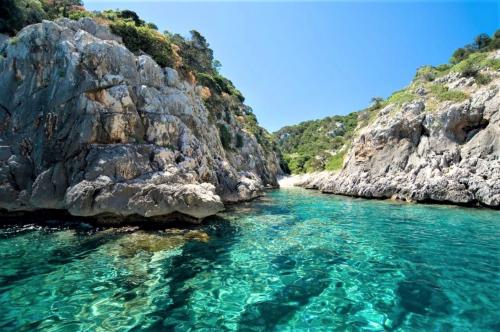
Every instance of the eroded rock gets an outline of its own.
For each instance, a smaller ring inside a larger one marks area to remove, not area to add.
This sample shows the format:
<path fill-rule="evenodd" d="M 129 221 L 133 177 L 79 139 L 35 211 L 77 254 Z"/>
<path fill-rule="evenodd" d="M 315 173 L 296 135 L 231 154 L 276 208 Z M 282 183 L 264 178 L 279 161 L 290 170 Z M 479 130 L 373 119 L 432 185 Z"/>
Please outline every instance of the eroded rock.
<path fill-rule="evenodd" d="M 235 202 L 259 196 L 266 186 L 276 186 L 279 164 L 274 152 L 265 150 L 251 133 L 245 131 L 241 123 L 234 121 L 228 127 L 232 135 L 241 134 L 241 146 L 239 151 L 223 148 L 216 123 L 206 108 L 196 86 L 182 80 L 173 68 L 161 68 L 147 55 L 136 56 L 121 44 L 121 39 L 87 17 L 76 22 L 64 18 L 55 22 L 49 21 L 26 27 L 11 41 L 2 42 L 0 64 L 0 208 L 10 211 L 28 211 L 42 209 L 64 209 L 77 216 L 109 216 L 120 217 L 137 216 L 152 217 L 178 215 L 198 220 L 222 210 L 226 201 Z"/>
<path fill-rule="evenodd" d="M 439 104 L 435 110 L 426 109 L 425 99 L 403 105 L 398 111 L 393 104 L 379 111 L 378 116 L 374 122 L 360 129 L 345 159 L 343 169 L 337 173 L 322 172 L 302 177 L 297 185 L 330 193 L 371 198 L 391 198 L 412 201 L 429 201 L 471 205 L 481 205 L 496 208 L 500 207 L 500 92 L 500 75 L 496 73 L 492 74 L 493 81 L 485 86 L 480 86 L 453 73 L 439 80 L 450 86 L 461 88 L 472 96 L 467 100 L 457 103 L 447 101 Z"/>

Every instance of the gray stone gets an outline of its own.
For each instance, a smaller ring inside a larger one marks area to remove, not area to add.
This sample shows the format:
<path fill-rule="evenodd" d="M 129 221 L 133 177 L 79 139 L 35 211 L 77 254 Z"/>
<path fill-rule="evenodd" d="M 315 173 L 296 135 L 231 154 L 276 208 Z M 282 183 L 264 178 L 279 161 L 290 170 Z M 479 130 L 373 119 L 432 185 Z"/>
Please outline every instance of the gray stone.
<path fill-rule="evenodd" d="M 337 173 L 322 172 L 301 177 L 296 185 L 331 193 L 372 198 L 392 198 L 413 201 L 431 201 L 470 205 L 478 204 L 496 208 L 500 207 L 500 92 L 500 73 L 491 73 L 493 80 L 485 86 L 471 85 L 458 75 L 453 73 L 437 80 L 459 89 L 471 95 L 471 99 L 460 103 L 444 102 L 440 103 L 435 111 L 425 109 L 426 96 L 420 101 L 404 105 L 400 110 L 392 111 L 396 106 L 390 105 L 380 111 L 377 120 L 363 128 L 358 128 L 358 133 L 346 157 L 343 169 Z"/>
<path fill-rule="evenodd" d="M 234 120 L 226 124 L 233 138 L 238 132 L 244 139 L 240 149 L 224 149 L 219 137 L 218 123 L 206 108 L 194 85 L 182 80 L 173 68 L 160 68 L 148 55 L 135 56 L 120 43 L 121 39 L 87 17 L 76 22 L 64 18 L 55 22 L 46 21 L 27 27 L 18 34 L 16 43 L 5 43 L 5 57 L 0 63 L 0 209 L 15 211 L 46 209 L 64 209 L 77 216 L 136 216 L 153 217 L 173 215 L 198 220 L 221 211 L 224 203 L 251 199 L 261 194 L 265 186 L 277 186 L 276 177 L 280 170 L 275 152 L 264 150 L 253 135 L 245 131 L 243 123 Z"/>

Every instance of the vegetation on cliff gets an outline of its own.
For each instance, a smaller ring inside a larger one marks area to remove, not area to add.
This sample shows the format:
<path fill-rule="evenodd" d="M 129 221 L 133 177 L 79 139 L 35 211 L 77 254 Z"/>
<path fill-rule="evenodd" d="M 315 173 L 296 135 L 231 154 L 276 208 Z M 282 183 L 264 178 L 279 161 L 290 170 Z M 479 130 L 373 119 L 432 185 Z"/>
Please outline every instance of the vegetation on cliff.
<path fill-rule="evenodd" d="M 345 155 L 355 135 L 355 129 L 365 127 L 375 119 L 379 111 L 390 105 L 394 106 L 393 112 L 398 112 L 407 103 L 419 100 L 424 101 L 426 111 L 434 111 L 441 102 L 451 102 L 455 103 L 467 100 L 471 97 L 466 90 L 452 87 L 447 84 L 447 77 L 452 76 L 469 80 L 469 84 L 486 85 L 493 79 L 492 72 L 500 70 L 500 58 L 492 56 L 491 52 L 500 48 L 500 29 L 491 36 L 484 34 L 477 36 L 472 43 L 456 50 L 450 59 L 450 63 L 438 66 L 424 66 L 418 69 L 416 75 L 408 86 L 391 94 L 388 98 L 374 97 L 370 106 L 366 109 L 343 116 L 333 116 L 320 120 L 308 121 L 292 126 L 287 126 L 274 133 L 288 166 L 292 173 L 303 173 L 326 170 L 338 170 L 342 168 Z"/>
<path fill-rule="evenodd" d="M 339 160 L 343 159 L 348 143 L 352 138 L 353 131 L 356 128 L 358 116 L 356 112 L 345 116 L 334 116 L 323 119 L 303 122 L 297 125 L 287 126 L 274 133 L 288 167 L 292 173 L 300 173 L 324 170 L 325 169 L 334 170 L 340 168 L 343 164 Z"/>

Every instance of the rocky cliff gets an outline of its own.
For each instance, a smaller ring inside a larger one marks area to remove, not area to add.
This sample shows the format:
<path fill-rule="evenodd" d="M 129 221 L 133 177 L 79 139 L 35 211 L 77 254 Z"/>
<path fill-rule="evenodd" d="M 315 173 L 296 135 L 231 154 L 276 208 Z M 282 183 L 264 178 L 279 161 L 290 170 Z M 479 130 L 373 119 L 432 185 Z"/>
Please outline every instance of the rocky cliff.
<path fill-rule="evenodd" d="M 344 161 L 343 169 L 336 173 L 323 172 L 304 176 L 300 180 L 299 185 L 329 193 L 371 198 L 393 198 L 411 201 L 428 202 L 445 202 L 467 205 L 481 205 L 496 208 L 500 206 L 500 52 L 477 53 L 457 65 L 437 68 L 425 67 L 421 69 L 412 83 L 405 89 L 394 94 L 376 110 L 360 113 L 360 122 L 353 141 Z"/>
<path fill-rule="evenodd" d="M 176 216 L 196 220 L 223 210 L 224 203 L 246 200 L 258 196 L 266 186 L 277 186 L 276 177 L 280 170 L 276 153 L 244 126 L 245 119 L 254 116 L 244 104 L 237 103 L 231 107 L 238 112 L 226 112 L 224 116 L 215 116 L 205 105 L 203 96 L 210 93 L 210 89 L 180 78 L 178 72 L 171 68 L 162 68 L 147 55 L 134 56 L 107 27 L 96 24 L 92 19 L 86 18 L 77 21 L 63 19 L 27 26 L 14 37 L 1 43 L 0 51 L 0 209 L 11 211 L 30 211 L 42 209 L 62 209 L 79 216 Z M 223 93 L 218 98 L 229 100 L 230 96 Z"/>

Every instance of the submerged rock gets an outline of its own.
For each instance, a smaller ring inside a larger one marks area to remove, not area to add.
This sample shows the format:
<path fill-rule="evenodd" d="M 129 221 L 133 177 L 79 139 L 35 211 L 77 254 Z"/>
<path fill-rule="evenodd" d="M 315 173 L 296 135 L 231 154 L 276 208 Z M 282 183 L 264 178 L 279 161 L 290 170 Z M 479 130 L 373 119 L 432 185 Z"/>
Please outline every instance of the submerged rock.
<path fill-rule="evenodd" d="M 64 18 L 55 22 L 47 21 L 26 27 L 15 37 L 2 44 L 0 62 L 0 209 L 11 211 L 29 211 L 43 209 L 63 209 L 76 216 L 145 216 L 184 215 L 192 219 L 200 219 L 223 210 L 223 202 L 247 200 L 259 195 L 266 186 L 276 186 L 279 164 L 274 152 L 265 150 L 251 133 L 245 131 L 237 121 L 227 128 L 237 131 L 241 142 L 239 152 L 224 148 L 219 137 L 217 124 L 210 115 L 194 85 L 182 80 L 173 68 L 160 68 L 148 55 L 135 56 L 106 28 L 87 18 L 76 22 Z"/>

